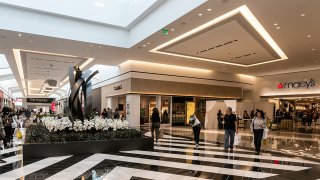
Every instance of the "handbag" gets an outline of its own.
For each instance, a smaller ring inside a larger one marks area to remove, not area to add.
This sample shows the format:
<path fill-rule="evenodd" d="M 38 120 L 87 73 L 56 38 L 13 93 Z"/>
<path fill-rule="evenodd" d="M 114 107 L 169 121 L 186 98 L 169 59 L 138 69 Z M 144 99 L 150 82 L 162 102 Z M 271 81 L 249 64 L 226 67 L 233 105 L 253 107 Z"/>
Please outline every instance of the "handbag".
<path fill-rule="evenodd" d="M 0 140 L 4 140 L 6 135 L 4 129 L 0 129 Z"/>

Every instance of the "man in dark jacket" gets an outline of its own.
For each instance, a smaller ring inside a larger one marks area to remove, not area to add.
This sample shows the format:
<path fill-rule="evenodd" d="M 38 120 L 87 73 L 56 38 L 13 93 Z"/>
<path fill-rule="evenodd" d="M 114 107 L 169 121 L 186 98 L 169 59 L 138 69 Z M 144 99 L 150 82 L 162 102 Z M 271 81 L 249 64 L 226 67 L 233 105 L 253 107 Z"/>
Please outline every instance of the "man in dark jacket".
<path fill-rule="evenodd" d="M 233 148 L 235 133 L 239 132 L 238 131 L 237 123 L 237 119 L 236 115 L 232 113 L 232 108 L 230 107 L 228 107 L 226 111 L 226 116 L 225 114 L 224 119 L 225 137 L 224 150 L 227 151 L 228 151 L 229 147 L 232 153 L 233 149 Z"/>

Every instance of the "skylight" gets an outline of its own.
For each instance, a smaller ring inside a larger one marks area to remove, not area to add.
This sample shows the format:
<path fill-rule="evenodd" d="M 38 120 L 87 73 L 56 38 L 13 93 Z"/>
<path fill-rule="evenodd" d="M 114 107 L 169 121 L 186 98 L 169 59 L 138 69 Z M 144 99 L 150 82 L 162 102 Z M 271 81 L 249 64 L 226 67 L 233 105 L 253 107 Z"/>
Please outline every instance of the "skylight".
<path fill-rule="evenodd" d="M 54 0 L 0 0 L 0 2 L 12 5 L 30 9 L 37 10 L 42 12 L 61 15 L 100 23 L 123 27 L 127 27 L 138 18 L 142 15 L 159 0 L 58 0 L 60 1 Z"/>

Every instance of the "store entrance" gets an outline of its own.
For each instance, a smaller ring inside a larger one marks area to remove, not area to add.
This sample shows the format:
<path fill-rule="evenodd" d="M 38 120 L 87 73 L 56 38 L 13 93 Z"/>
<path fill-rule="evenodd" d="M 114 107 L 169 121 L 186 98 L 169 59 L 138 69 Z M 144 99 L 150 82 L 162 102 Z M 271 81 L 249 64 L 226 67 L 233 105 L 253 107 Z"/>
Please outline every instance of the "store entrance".
<path fill-rule="evenodd" d="M 310 127 L 315 126 L 320 124 L 320 119 L 319 115 L 320 107 L 320 97 L 309 96 L 311 97 L 284 97 L 274 98 L 273 100 L 275 103 L 275 113 L 274 122 L 280 126 L 279 129 L 284 129 L 289 130 L 298 129 L 301 127 Z"/>

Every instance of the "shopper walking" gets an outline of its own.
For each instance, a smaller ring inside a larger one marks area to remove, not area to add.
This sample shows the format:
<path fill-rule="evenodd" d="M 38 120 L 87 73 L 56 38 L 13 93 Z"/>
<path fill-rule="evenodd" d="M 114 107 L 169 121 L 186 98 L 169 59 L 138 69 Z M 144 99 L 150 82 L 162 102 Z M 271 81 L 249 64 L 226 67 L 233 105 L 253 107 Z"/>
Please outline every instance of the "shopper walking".
<path fill-rule="evenodd" d="M 195 145 L 198 149 L 199 145 L 200 135 L 201 128 L 203 128 L 204 123 L 204 119 L 202 115 L 202 114 L 199 109 L 196 109 L 194 113 L 191 117 L 190 122 L 192 125 L 194 136 Z"/>
<path fill-rule="evenodd" d="M 108 108 L 107 115 L 107 119 L 112 119 L 113 116 L 111 115 L 113 115 L 112 110 L 113 109 Z"/>
<path fill-rule="evenodd" d="M 108 113 L 106 109 L 107 108 L 104 108 L 102 113 L 101 114 L 104 119 L 107 118 L 108 114 Z"/>
<path fill-rule="evenodd" d="M 219 129 L 223 129 L 223 122 L 222 124 L 223 120 L 223 115 L 220 109 L 219 109 L 217 114 L 218 126 Z"/>
<path fill-rule="evenodd" d="M 8 116 L 10 115 L 5 115 L 5 117 L 4 115 L 2 119 L 3 121 L 4 129 L 5 133 L 5 137 L 3 141 L 5 149 L 6 148 L 10 147 L 9 146 L 10 141 L 11 137 L 12 127 L 12 118 Z"/>
<path fill-rule="evenodd" d="M 254 135 L 255 155 L 259 155 L 261 148 L 261 144 L 264 132 L 265 127 L 266 129 L 266 124 L 265 115 L 263 111 L 259 110 L 258 112 L 257 110 L 256 116 L 253 120 L 252 118 L 251 126 L 250 124 L 251 131 Z"/>
<path fill-rule="evenodd" d="M 120 117 L 119 111 L 118 108 L 116 108 L 114 114 L 114 119 L 119 119 Z"/>
<path fill-rule="evenodd" d="M 5 132 L 2 119 L 2 113 L 0 113 L 0 141 L 3 141 L 5 138 Z M 7 162 L 2 159 L 1 151 L 0 152 L 0 163 L 5 163 Z M 1 144 L 0 146 L 0 150 L 2 150 Z"/>
<path fill-rule="evenodd" d="M 159 110 L 157 108 L 153 108 L 152 112 L 151 121 L 151 132 L 152 138 L 154 138 L 154 134 L 155 132 L 156 143 L 158 143 L 159 134 L 160 124 L 160 117 Z"/>
<path fill-rule="evenodd" d="M 226 115 L 224 117 L 225 138 L 224 147 L 224 151 L 227 152 L 230 147 L 230 151 L 233 152 L 233 148 L 235 133 L 239 133 L 238 132 L 237 118 L 236 115 L 232 113 L 232 108 L 230 107 L 228 107 L 226 111 Z"/>

